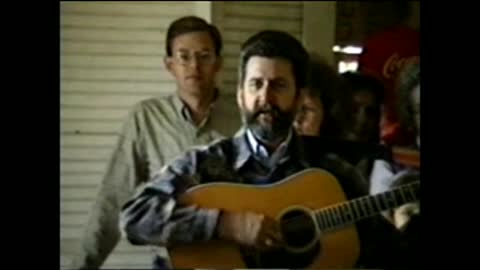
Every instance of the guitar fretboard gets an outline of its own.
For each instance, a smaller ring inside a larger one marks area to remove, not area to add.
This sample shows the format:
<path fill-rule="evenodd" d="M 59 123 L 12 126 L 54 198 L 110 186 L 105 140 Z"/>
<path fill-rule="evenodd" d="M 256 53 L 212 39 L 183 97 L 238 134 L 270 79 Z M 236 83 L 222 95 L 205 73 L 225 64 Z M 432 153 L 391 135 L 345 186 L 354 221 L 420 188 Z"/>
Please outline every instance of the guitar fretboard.
<path fill-rule="evenodd" d="M 391 209 L 413 201 L 417 201 L 419 193 L 419 182 L 417 181 L 386 192 L 374 195 L 361 197 L 347 202 L 327 207 L 320 210 L 315 213 L 320 230 L 329 230 L 347 225 L 357 221 L 377 214 L 383 211 Z"/>

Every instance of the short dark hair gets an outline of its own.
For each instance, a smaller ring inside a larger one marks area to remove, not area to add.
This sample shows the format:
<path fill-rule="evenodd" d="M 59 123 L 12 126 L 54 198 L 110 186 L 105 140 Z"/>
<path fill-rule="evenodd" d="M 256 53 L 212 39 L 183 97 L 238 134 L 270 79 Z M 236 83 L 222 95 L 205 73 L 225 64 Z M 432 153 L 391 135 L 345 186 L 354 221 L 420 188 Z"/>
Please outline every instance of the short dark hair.
<path fill-rule="evenodd" d="M 211 37 L 215 47 L 215 52 L 218 57 L 221 53 L 222 47 L 223 45 L 221 36 L 219 30 L 213 25 L 209 23 L 203 19 L 195 16 L 187 16 L 178 19 L 172 22 L 168 28 L 167 32 L 166 41 L 166 50 L 167 56 L 172 56 L 172 48 L 173 40 L 177 37 L 181 35 L 193 32 L 207 32 Z"/>
<path fill-rule="evenodd" d="M 258 56 L 272 58 L 281 58 L 290 62 L 292 66 L 297 90 L 305 87 L 307 79 L 307 72 L 309 56 L 306 50 L 298 40 L 287 32 L 274 30 L 264 30 L 254 35 L 241 45 L 241 49 L 239 67 L 239 83 L 243 84 L 245 77 L 245 71 L 246 65 L 249 59 L 254 56 Z"/>

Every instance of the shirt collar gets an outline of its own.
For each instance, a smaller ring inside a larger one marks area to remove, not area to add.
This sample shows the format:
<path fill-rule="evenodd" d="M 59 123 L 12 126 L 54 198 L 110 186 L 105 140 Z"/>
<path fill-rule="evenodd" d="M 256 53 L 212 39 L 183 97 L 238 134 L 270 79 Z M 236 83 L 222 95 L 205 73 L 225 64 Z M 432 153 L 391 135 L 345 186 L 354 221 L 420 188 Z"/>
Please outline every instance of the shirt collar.
<path fill-rule="evenodd" d="M 175 109 L 176 109 L 177 113 L 182 116 L 184 120 L 193 123 L 191 113 L 188 107 L 184 101 L 181 98 L 177 92 L 173 97 L 173 101 Z M 212 111 L 220 97 L 220 92 L 218 88 L 215 88 L 214 97 L 212 102 L 210 105 L 208 116 L 204 119 L 200 125 L 201 126 L 203 126 L 210 117 Z"/>
<path fill-rule="evenodd" d="M 268 152 L 265 146 L 260 143 L 255 137 L 249 128 L 246 132 L 248 142 L 254 154 L 262 158 L 269 158 L 273 156 L 282 156 L 285 154 L 292 137 L 292 130 L 290 129 L 286 139 L 281 143 L 271 155 Z"/>
<path fill-rule="evenodd" d="M 233 153 L 232 153 L 235 160 L 234 161 L 234 169 L 237 170 L 243 166 L 248 160 L 252 154 L 252 153 L 249 147 L 248 140 L 246 134 L 246 129 L 244 128 L 236 134 L 233 138 L 233 149 L 234 149 Z"/>
<path fill-rule="evenodd" d="M 264 157 L 268 157 L 268 152 L 263 145 L 260 144 L 257 140 L 252 133 L 250 129 L 246 129 L 246 135 L 248 143 L 250 147 L 250 150 L 255 154 Z"/>
<path fill-rule="evenodd" d="M 262 159 L 268 159 L 274 157 L 278 157 L 277 161 L 281 162 L 287 158 L 290 144 L 293 140 L 293 132 L 291 129 L 288 135 L 284 142 L 282 142 L 275 152 L 269 155 L 263 145 L 258 142 L 249 129 L 244 128 L 233 137 L 233 141 L 235 150 L 234 157 L 235 157 L 234 166 L 235 170 L 237 170 L 241 167 L 247 162 L 249 158 L 255 155 L 259 156 Z"/>

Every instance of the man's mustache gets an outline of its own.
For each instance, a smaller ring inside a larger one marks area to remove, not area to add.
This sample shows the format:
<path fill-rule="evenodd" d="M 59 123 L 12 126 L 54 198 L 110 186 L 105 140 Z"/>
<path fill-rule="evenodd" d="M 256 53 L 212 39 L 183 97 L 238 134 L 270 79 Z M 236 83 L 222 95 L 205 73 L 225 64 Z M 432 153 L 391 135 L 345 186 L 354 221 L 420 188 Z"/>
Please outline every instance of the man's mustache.
<path fill-rule="evenodd" d="M 282 113 L 279 108 L 278 108 L 274 106 L 267 106 L 269 107 L 264 107 L 255 112 L 253 116 L 255 118 L 259 116 L 259 115 L 263 113 L 267 114 L 268 113 L 275 117 L 277 117 L 281 115 Z"/>

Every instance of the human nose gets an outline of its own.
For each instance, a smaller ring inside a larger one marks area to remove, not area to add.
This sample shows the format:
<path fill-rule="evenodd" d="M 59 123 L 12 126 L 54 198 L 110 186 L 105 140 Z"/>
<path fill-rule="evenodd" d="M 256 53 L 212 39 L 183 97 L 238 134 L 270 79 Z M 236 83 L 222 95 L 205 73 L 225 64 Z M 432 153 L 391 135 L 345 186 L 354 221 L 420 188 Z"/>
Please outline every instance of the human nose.
<path fill-rule="evenodd" d="M 189 59 L 188 63 L 186 64 L 189 66 L 195 69 L 199 69 L 198 68 L 200 65 L 200 61 L 198 57 L 196 55 L 192 55 Z"/>

